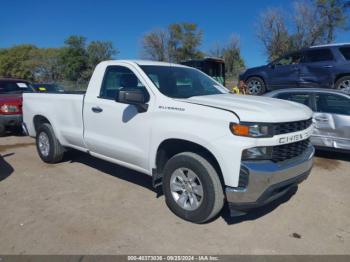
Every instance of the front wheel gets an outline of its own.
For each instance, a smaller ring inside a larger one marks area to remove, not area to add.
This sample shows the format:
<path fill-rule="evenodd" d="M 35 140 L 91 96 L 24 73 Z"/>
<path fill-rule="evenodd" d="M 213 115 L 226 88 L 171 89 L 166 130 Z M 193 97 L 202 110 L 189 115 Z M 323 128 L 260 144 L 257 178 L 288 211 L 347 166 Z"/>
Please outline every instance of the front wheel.
<path fill-rule="evenodd" d="M 265 93 L 266 91 L 265 83 L 264 82 L 262 78 L 258 77 L 250 77 L 246 82 L 246 90 L 247 94 L 252 95 L 261 95 Z"/>
<path fill-rule="evenodd" d="M 222 186 L 218 175 L 214 168 L 206 159 L 199 155 L 191 152 L 184 152 L 174 156 L 165 164 L 163 175 L 163 187 L 166 203 L 172 212 L 184 219 L 196 223 L 202 223 L 206 222 L 214 217 L 219 213 L 223 206 L 224 200 L 224 196 Z"/>
<path fill-rule="evenodd" d="M 350 76 L 346 76 L 342 77 L 338 80 L 336 81 L 335 85 L 335 89 L 337 89 L 343 91 L 350 92 Z"/>

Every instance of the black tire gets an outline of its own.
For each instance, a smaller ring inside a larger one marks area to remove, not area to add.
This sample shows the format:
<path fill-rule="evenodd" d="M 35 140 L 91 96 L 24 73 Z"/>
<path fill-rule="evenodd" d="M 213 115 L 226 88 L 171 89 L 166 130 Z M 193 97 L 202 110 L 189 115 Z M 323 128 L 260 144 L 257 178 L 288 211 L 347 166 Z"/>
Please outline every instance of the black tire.
<path fill-rule="evenodd" d="M 44 162 L 49 163 L 57 163 L 61 161 L 63 157 L 64 153 L 64 148 L 60 143 L 56 137 L 54 133 L 54 131 L 51 125 L 47 123 L 43 123 L 38 129 L 36 137 L 36 145 L 38 153 L 40 157 Z M 41 133 L 46 134 L 48 140 L 49 148 L 48 153 L 46 156 L 40 149 L 39 142 L 39 138 Z"/>
<path fill-rule="evenodd" d="M 346 76 L 342 77 L 336 81 L 334 88 L 340 90 L 345 89 L 349 89 L 348 91 L 350 91 L 350 79 L 350 75 L 348 76 Z"/>
<path fill-rule="evenodd" d="M 266 92 L 266 88 L 265 83 L 263 79 L 259 77 L 250 77 L 246 82 L 246 93 L 250 95 L 261 95 L 265 93 Z"/>
<path fill-rule="evenodd" d="M 223 188 L 218 175 L 214 167 L 206 159 L 199 155 L 191 152 L 184 152 L 176 155 L 167 161 L 163 171 L 163 190 L 165 197 L 166 204 L 174 214 L 188 221 L 196 223 L 204 223 L 215 217 L 222 209 L 224 202 Z M 170 185 L 173 172 L 180 168 L 187 168 L 194 172 L 200 180 L 203 190 L 203 197 L 200 205 L 194 210 L 187 210 L 181 207 L 175 200 L 172 194 Z"/>

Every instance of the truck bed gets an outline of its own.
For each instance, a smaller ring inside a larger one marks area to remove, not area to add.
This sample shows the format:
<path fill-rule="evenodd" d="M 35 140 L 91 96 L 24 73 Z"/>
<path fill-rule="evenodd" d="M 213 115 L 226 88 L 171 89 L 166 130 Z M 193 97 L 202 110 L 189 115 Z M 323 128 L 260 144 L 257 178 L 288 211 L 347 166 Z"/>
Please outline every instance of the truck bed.
<path fill-rule="evenodd" d="M 41 115 L 45 116 L 46 120 L 50 122 L 58 139 L 61 141 L 62 145 L 74 147 L 80 149 L 85 148 L 83 140 L 83 119 L 82 114 L 83 110 L 84 92 L 70 92 L 66 93 L 26 93 L 23 97 L 23 120 L 27 127 L 30 136 L 36 136 L 36 131 L 34 123 L 37 119 L 35 116 Z"/>

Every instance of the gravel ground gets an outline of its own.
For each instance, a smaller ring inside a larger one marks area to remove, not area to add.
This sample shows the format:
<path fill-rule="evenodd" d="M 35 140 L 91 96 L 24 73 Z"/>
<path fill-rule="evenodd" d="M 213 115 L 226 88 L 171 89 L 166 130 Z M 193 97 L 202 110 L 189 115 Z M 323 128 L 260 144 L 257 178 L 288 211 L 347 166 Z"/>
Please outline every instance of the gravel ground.
<path fill-rule="evenodd" d="M 33 139 L 26 137 L 9 136 L 0 138 L 0 254 L 7 254 L 245 254 L 350 254 L 350 155 L 319 153 L 315 160 L 315 166 L 309 178 L 300 185 L 298 190 L 278 201 L 247 216 L 239 218 L 229 218 L 226 208 L 217 219 L 210 223 L 202 225 L 191 224 L 178 218 L 169 211 L 164 202 L 164 196 L 158 196 L 151 186 L 151 179 L 144 175 L 78 152 L 70 152 L 60 164 L 50 165 L 43 163 L 37 155 Z"/>

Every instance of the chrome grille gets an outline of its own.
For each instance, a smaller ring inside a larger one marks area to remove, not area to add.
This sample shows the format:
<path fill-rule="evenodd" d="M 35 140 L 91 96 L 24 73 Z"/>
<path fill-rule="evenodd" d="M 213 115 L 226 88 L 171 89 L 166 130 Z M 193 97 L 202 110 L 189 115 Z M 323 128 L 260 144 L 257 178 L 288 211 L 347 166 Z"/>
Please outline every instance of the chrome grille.
<path fill-rule="evenodd" d="M 288 144 L 276 146 L 272 147 L 272 156 L 271 160 L 274 162 L 279 162 L 296 157 L 302 154 L 308 147 L 310 143 L 309 139 L 301 141 L 300 141 Z"/>
<path fill-rule="evenodd" d="M 303 130 L 308 128 L 312 123 L 312 119 L 309 119 L 307 120 L 281 123 L 274 125 L 274 135 L 278 135 L 282 134 L 291 133 Z"/>

